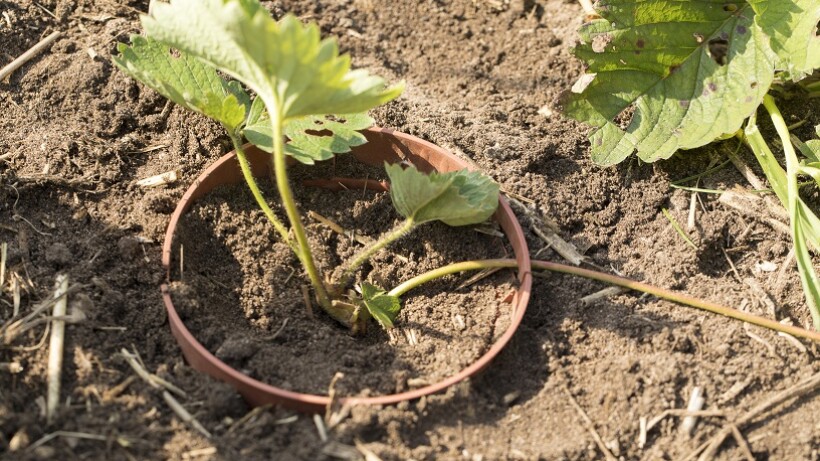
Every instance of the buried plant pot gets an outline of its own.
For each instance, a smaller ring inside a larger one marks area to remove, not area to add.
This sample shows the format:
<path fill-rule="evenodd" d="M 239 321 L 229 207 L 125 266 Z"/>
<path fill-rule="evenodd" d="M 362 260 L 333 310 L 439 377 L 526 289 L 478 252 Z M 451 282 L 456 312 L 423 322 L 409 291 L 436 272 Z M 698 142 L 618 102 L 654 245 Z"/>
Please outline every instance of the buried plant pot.
<path fill-rule="evenodd" d="M 173 303 L 172 294 L 168 285 L 163 285 L 162 291 L 172 332 L 190 365 L 194 368 L 231 385 L 253 406 L 273 404 L 304 412 L 322 412 L 331 402 L 330 396 L 301 393 L 280 388 L 264 383 L 238 371 L 219 359 L 198 342 L 183 322 Z M 435 383 L 405 392 L 369 397 L 345 397 L 339 402 L 350 405 L 373 404 L 393 404 L 438 392 L 479 372 L 494 358 L 509 341 L 520 323 L 528 303 L 532 282 L 529 253 L 522 229 L 505 199 L 500 196 L 499 206 L 494 216 L 512 246 L 518 265 L 518 286 L 512 298 L 509 325 L 491 346 L 474 362 L 460 371 Z M 443 172 L 472 168 L 469 164 L 443 149 L 430 143 L 409 135 L 388 130 L 375 128 L 364 132 L 368 140 L 366 144 L 354 148 L 351 154 L 356 160 L 367 165 L 382 166 L 385 162 L 392 163 L 408 161 L 424 172 L 436 171 Z M 162 262 L 171 283 L 172 247 L 180 220 L 196 200 L 201 198 L 218 186 L 244 183 L 234 152 L 221 158 L 198 177 L 182 198 L 171 218 L 163 247 Z M 266 176 L 270 170 L 270 155 L 249 145 L 246 152 L 255 176 Z"/>

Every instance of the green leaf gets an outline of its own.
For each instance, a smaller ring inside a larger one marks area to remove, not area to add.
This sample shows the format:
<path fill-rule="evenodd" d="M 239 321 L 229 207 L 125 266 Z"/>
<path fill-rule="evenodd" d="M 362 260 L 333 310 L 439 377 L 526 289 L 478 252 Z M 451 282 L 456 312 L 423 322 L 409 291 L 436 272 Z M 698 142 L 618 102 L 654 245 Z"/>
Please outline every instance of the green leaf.
<path fill-rule="evenodd" d="M 284 128 L 284 132 L 289 141 L 285 147 L 285 153 L 305 164 L 312 164 L 317 161 L 327 160 L 338 154 L 350 152 L 352 148 L 366 143 L 367 139 L 358 131 L 368 128 L 373 125 L 374 120 L 365 113 L 328 115 L 320 116 L 307 116 L 288 121 Z M 249 123 L 244 129 L 244 135 L 248 140 L 267 152 L 273 152 L 271 123 L 267 114 L 263 111 L 260 115 L 253 114 L 254 120 L 249 116 Z M 255 100 L 250 112 L 254 112 L 253 107 L 257 105 Z"/>
<path fill-rule="evenodd" d="M 319 28 L 315 24 L 303 25 L 295 16 L 288 15 L 277 23 L 257 0 L 171 0 L 170 3 L 154 2 L 152 16 L 142 16 L 143 26 L 149 35 L 201 59 L 244 83 L 261 97 L 274 117 L 284 120 L 311 115 L 363 112 L 393 99 L 403 91 L 403 82 L 387 89 L 382 78 L 370 75 L 366 70 L 350 70 L 350 58 L 346 55 L 340 55 L 334 39 L 320 40 Z"/>
<path fill-rule="evenodd" d="M 361 286 L 363 302 L 368 311 L 384 328 L 388 329 L 393 328 L 395 320 L 401 309 L 401 303 L 399 297 L 388 295 L 385 290 L 364 281 Z"/>
<path fill-rule="evenodd" d="M 593 160 L 601 164 L 608 165 L 618 163 L 636 151 L 642 160 L 651 161 L 670 157 L 676 150 L 702 146 L 725 134 L 737 132 L 744 120 L 757 109 L 773 80 L 775 55 L 768 46 L 769 38 L 754 21 L 754 10 L 746 3 L 727 3 L 722 0 L 685 1 L 663 0 L 600 0 L 597 9 L 602 18 L 583 25 L 580 31 L 584 43 L 575 48 L 575 54 L 588 65 L 587 72 L 563 100 L 564 110 L 568 116 L 594 125 L 596 129 L 590 136 Z M 628 111 L 634 111 L 627 126 L 623 129 L 613 122 L 619 114 L 628 117 Z"/>
<path fill-rule="evenodd" d="M 820 19 L 820 3 L 816 0 L 748 0 L 756 15 L 755 22 L 771 39 L 770 46 L 777 55 L 777 68 L 788 72 L 793 81 L 798 81 L 820 66 L 820 38 L 817 34 L 817 26 Z"/>
<path fill-rule="evenodd" d="M 122 43 L 118 44 L 119 55 L 113 57 L 114 63 L 127 74 L 176 103 L 188 109 L 215 119 L 232 132 L 243 123 L 249 102 L 249 97 L 237 82 L 229 82 L 219 77 L 215 69 L 187 54 L 179 52 L 176 57 L 168 46 L 150 38 L 135 35 L 131 37 L 131 46 Z"/>
<path fill-rule="evenodd" d="M 413 166 L 404 169 L 400 164 L 385 165 L 391 183 L 390 192 L 394 206 L 400 214 L 418 224 L 429 221 L 439 220 L 451 226 L 460 226 L 479 223 L 489 218 L 494 212 L 498 205 L 499 187 L 492 179 L 480 172 L 461 170 L 456 172 L 423 174 Z"/>

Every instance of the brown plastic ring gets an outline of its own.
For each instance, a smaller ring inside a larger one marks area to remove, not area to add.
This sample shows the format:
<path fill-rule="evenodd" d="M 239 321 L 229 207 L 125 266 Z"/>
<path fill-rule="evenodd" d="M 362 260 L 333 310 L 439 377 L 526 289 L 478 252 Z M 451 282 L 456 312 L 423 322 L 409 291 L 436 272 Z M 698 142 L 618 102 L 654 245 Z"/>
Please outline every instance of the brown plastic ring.
<path fill-rule="evenodd" d="M 231 385 L 253 406 L 272 404 L 303 412 L 324 412 L 331 402 L 329 396 L 299 393 L 278 388 L 261 382 L 239 372 L 218 359 L 197 341 L 181 320 L 173 304 L 168 286 L 164 284 L 161 288 L 172 332 L 189 364 L 194 368 Z M 509 341 L 520 324 L 528 304 L 532 283 L 529 250 L 522 230 L 506 199 L 501 197 L 494 219 L 499 223 L 513 248 L 518 264 L 518 287 L 511 303 L 512 313 L 509 327 L 484 355 L 471 365 L 444 380 L 424 387 L 401 393 L 371 397 L 351 397 L 341 399 L 339 403 L 351 405 L 378 405 L 395 404 L 439 392 L 481 371 L 501 350 Z M 388 129 L 372 128 L 364 132 L 369 142 L 353 149 L 352 155 L 363 163 L 380 166 L 385 162 L 409 161 L 422 171 L 450 171 L 476 168 L 444 149 L 416 137 Z M 187 212 L 193 202 L 219 185 L 240 183 L 244 180 L 233 152 L 222 157 L 203 172 L 186 192 L 172 215 L 163 246 L 162 263 L 170 279 L 173 240 L 176 228 L 183 214 Z M 252 146 L 247 146 L 247 155 L 255 176 L 261 176 L 269 174 L 270 155 Z"/>

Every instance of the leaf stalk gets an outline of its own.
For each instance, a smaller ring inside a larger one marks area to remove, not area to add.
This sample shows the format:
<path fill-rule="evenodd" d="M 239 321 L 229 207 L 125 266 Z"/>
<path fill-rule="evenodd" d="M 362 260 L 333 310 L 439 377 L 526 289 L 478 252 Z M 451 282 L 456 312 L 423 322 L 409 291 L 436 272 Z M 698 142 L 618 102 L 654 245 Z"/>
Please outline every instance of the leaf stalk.
<path fill-rule="evenodd" d="M 669 290 L 633 280 L 596 271 L 563 264 L 545 261 L 533 260 L 531 266 L 533 270 L 543 270 L 577 276 L 649 294 L 670 301 L 714 313 L 762 327 L 818 342 L 820 342 L 820 332 L 812 331 L 789 325 L 785 325 L 776 321 Z M 401 296 L 410 290 L 428 282 L 444 276 L 467 271 L 494 268 L 514 268 L 518 267 L 516 259 L 491 259 L 489 260 L 477 260 L 455 263 L 432 270 L 408 280 L 391 290 L 388 294 L 392 296 Z"/>
<path fill-rule="evenodd" d="M 415 221 L 411 218 L 406 219 L 393 229 L 383 234 L 378 240 L 362 250 L 352 258 L 343 271 L 339 285 L 343 287 L 347 285 L 352 277 L 355 270 L 367 261 L 376 253 L 391 243 L 397 240 L 411 231 L 416 225 Z"/>
<path fill-rule="evenodd" d="M 283 241 L 296 253 L 298 252 L 297 248 L 294 243 L 290 238 L 287 229 L 284 225 L 278 218 L 268 204 L 263 195 L 253 175 L 245 152 L 238 136 L 229 132 L 229 136 L 233 145 L 243 176 L 251 191 L 258 205 L 279 234 Z"/>
<path fill-rule="evenodd" d="M 273 156 L 273 166 L 278 191 L 290 223 L 296 242 L 296 253 L 302 263 L 315 290 L 317 300 L 321 307 L 326 310 L 331 309 L 331 302 L 323 282 L 322 277 L 315 264 L 308 239 L 288 180 L 284 141 L 284 123 L 281 116 L 283 112 L 281 107 L 272 105 L 265 101 L 271 116 L 273 145 L 274 149 Z M 274 107 L 278 110 L 270 110 Z"/>

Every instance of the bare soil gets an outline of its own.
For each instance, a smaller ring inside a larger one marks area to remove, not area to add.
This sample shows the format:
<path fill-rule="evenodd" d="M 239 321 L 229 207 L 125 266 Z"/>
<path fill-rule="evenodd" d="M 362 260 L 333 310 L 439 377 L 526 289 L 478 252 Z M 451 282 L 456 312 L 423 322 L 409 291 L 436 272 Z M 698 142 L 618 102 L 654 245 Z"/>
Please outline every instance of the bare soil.
<path fill-rule="evenodd" d="M 172 106 L 118 71 L 109 60 L 117 44 L 140 30 L 138 14 L 147 10 L 147 1 L 78 0 L 0 1 L 0 67 L 57 29 L 64 34 L 48 49 L 0 83 L 0 241 L 8 244 L 7 279 L 0 292 L 0 325 L 12 317 L 16 282 L 23 315 L 52 294 L 56 274 L 65 273 L 80 290 L 71 303 L 86 319 L 68 326 L 61 415 L 48 425 L 42 415 L 46 356 L 42 324 L 1 346 L 0 391 L 0 459 L 261 459 L 356 459 L 355 443 L 384 460 L 602 459 L 604 455 L 571 400 L 584 410 L 604 444 L 619 459 L 681 459 L 722 427 L 721 418 L 701 418 L 691 437 L 679 432 L 679 418 L 668 418 L 648 432 L 645 445 L 639 444 L 640 421 L 672 408 L 685 408 L 694 386 L 703 388 L 707 409 L 721 409 L 729 422 L 772 395 L 819 371 L 817 345 L 798 347 L 785 338 L 723 318 L 627 292 L 586 306 L 578 300 L 605 287 L 588 281 L 555 275 L 537 279 L 528 312 L 516 336 L 492 365 L 477 378 L 433 397 L 386 408 L 357 407 L 321 441 L 312 417 L 274 408 L 253 412 L 232 389 L 197 373 L 185 364 L 168 328 L 161 298 L 160 243 L 174 204 L 197 174 L 230 148 L 216 124 Z M 558 0 L 465 0 L 441 1 L 303 0 L 266 3 L 277 16 L 289 11 L 320 23 L 324 33 L 338 35 L 342 49 L 351 53 L 355 65 L 409 85 L 404 96 L 374 113 L 378 123 L 430 140 L 483 167 L 510 193 L 529 200 L 551 227 L 585 254 L 589 265 L 805 326 L 811 325 L 794 264 L 788 261 L 789 238 L 769 224 L 771 206 L 730 209 L 713 194 L 698 193 L 690 248 L 661 212 L 665 207 L 685 228 L 692 194 L 669 185 L 726 159 L 735 142 L 680 153 L 663 164 L 642 164 L 632 159 L 615 168 L 599 168 L 588 159 L 585 127 L 557 115 L 552 104 L 583 70 L 569 52 L 583 14 L 577 3 Z M 765 413 L 741 429 L 755 459 L 818 460 L 820 443 L 820 399 L 816 392 Z M 207 439 L 172 413 L 159 391 L 137 378 L 120 353 L 123 348 L 138 352 L 148 369 L 187 392 L 180 401 L 213 436 Z M 795 134 L 807 138 L 820 120 L 817 101 L 792 101 L 781 104 L 790 122 L 809 119 Z M 731 165 L 688 185 L 710 189 L 750 188 Z M 160 188 L 139 188 L 136 180 L 177 169 L 179 181 Z M 560 260 L 560 256 L 531 232 L 529 246 L 540 259 Z M 105 437 L 105 441 L 60 437 L 30 448 L 37 440 L 59 430 Z M 715 459 L 732 460 L 745 456 L 733 441 L 727 441 Z M 256 328 L 275 330 L 280 317 L 250 317 Z M 348 207 L 387 209 L 384 197 Z M 384 270 L 400 277 L 402 266 L 383 258 Z M 458 310 L 467 300 L 431 300 Z M 209 293 L 236 296 L 236 285 Z M 313 238 L 326 238 L 327 231 L 312 225 Z M 433 233 L 402 245 L 421 245 Z M 439 286 L 457 286 L 463 279 L 452 278 Z M 333 219 L 355 219 L 340 209 Z M 193 251 L 189 258 L 210 256 Z"/>

